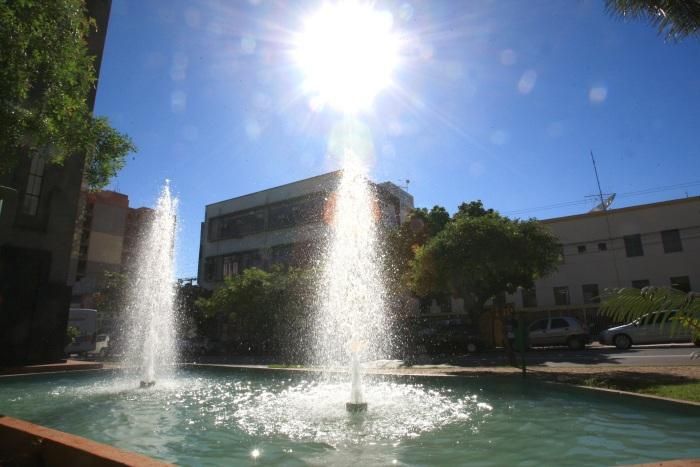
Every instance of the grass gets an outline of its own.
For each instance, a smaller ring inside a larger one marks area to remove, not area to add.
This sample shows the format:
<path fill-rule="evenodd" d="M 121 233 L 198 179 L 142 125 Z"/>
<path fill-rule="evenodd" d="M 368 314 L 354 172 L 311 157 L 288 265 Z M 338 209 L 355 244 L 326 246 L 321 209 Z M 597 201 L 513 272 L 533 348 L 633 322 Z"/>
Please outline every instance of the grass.
<path fill-rule="evenodd" d="M 598 375 L 581 380 L 579 383 L 588 386 L 620 390 L 688 401 L 696 402 L 700 402 L 700 381 L 695 380 L 687 381 L 667 381 L 663 383 L 655 382 L 637 377 L 632 378 L 615 375 Z"/>

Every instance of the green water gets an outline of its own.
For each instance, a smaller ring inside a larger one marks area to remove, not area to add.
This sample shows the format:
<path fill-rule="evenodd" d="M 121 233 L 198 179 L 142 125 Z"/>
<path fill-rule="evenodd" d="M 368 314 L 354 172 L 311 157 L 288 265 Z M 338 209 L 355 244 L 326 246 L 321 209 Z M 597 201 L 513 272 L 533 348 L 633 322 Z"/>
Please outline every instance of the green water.
<path fill-rule="evenodd" d="M 378 378 L 368 381 L 365 394 L 370 406 L 367 414 L 349 415 L 343 407 L 349 393 L 348 380 L 322 381 L 297 373 L 205 369 L 182 371 L 174 380 L 160 381 L 153 389 L 136 389 L 137 382 L 106 373 L 0 378 L 0 413 L 12 416 L 183 465 L 486 465 L 608 465 L 638 463 L 666 459 L 700 457 L 699 411 L 655 402 L 633 400 L 533 382 L 523 383 L 520 377 L 492 378 Z"/>

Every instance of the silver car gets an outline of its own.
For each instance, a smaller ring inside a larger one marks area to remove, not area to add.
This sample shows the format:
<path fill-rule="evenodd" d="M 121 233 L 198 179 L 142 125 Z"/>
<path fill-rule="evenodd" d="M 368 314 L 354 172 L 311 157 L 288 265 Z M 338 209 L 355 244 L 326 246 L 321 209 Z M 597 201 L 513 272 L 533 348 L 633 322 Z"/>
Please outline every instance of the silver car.
<path fill-rule="evenodd" d="M 579 350 L 584 348 L 587 343 L 590 343 L 590 336 L 587 326 L 580 323 L 577 319 L 570 317 L 554 317 L 535 321 L 529 327 L 529 346 L 556 346 L 565 345 L 574 350 Z"/>
<path fill-rule="evenodd" d="M 628 324 L 613 327 L 602 332 L 599 338 L 600 344 L 614 345 L 619 349 L 629 349 L 632 345 L 645 344 L 654 344 L 682 342 L 692 342 L 692 333 L 690 329 L 682 326 L 674 321 L 676 311 L 660 311 L 645 315 Z"/>

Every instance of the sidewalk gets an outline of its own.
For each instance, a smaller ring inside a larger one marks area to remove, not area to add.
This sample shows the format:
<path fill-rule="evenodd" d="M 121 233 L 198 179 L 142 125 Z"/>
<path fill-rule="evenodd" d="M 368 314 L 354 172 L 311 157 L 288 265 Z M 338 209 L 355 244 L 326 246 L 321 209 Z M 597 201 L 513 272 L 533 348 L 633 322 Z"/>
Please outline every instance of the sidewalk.
<path fill-rule="evenodd" d="M 18 366 L 20 367 L 0 367 L 0 376 L 7 376 L 23 374 L 45 373 L 71 371 L 103 369 L 103 364 L 98 362 L 91 362 L 67 359 L 59 362 L 45 364 Z"/>

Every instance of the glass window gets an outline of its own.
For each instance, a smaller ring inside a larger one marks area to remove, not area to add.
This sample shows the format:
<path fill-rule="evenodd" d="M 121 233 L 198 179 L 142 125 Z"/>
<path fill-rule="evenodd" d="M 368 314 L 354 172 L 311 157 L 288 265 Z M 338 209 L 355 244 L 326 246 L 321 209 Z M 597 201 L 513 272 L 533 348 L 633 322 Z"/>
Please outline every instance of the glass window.
<path fill-rule="evenodd" d="M 565 319 L 559 318 L 553 318 L 551 321 L 550 329 L 559 329 L 569 327 L 569 323 Z"/>
<path fill-rule="evenodd" d="M 529 329 L 530 331 L 545 330 L 547 329 L 547 320 L 540 320 L 536 321 L 531 325 Z"/>
<path fill-rule="evenodd" d="M 691 291 L 691 287 L 690 282 L 688 276 L 679 276 L 675 277 L 670 278 L 671 287 L 673 288 L 687 293 Z"/>
<path fill-rule="evenodd" d="M 633 280 L 632 283 L 632 287 L 639 289 L 644 289 L 642 288 L 647 287 L 650 285 L 650 281 L 647 279 L 642 279 L 640 280 Z"/>
<path fill-rule="evenodd" d="M 521 288 L 521 292 L 523 307 L 537 307 L 537 301 L 536 290 L 533 286 L 533 288 Z"/>
<path fill-rule="evenodd" d="M 586 245 L 579 245 L 577 248 L 579 254 L 582 254 L 586 252 L 587 250 Z"/>
<path fill-rule="evenodd" d="M 582 286 L 583 300 L 584 304 L 599 303 L 600 301 L 598 284 L 585 284 Z"/>
<path fill-rule="evenodd" d="M 237 257 L 233 255 L 224 256 L 223 261 L 223 278 L 231 277 L 238 274 L 238 262 Z"/>
<path fill-rule="evenodd" d="M 558 287 L 554 287 L 553 290 L 554 295 L 555 305 L 561 306 L 570 304 L 569 290 L 568 286 L 560 286 Z"/>
<path fill-rule="evenodd" d="M 42 182 L 45 166 L 44 158 L 38 155 L 34 155 L 32 158 L 25 191 L 22 203 L 22 213 L 29 215 L 36 215 L 38 211 L 39 202 L 41 191 Z"/>
<path fill-rule="evenodd" d="M 640 233 L 635 235 L 624 236 L 624 240 L 626 253 L 627 257 L 643 256 L 644 254 L 641 237 Z"/>
<path fill-rule="evenodd" d="M 598 245 L 598 250 L 601 251 L 607 251 L 607 243 L 605 242 L 599 242 Z"/>
<path fill-rule="evenodd" d="M 663 231 L 661 233 L 664 250 L 665 253 L 670 253 L 679 252 L 683 251 L 680 233 L 678 229 L 669 230 Z"/>
<path fill-rule="evenodd" d="M 560 244 L 559 247 L 559 253 L 558 260 L 560 264 L 566 263 L 565 262 L 564 245 Z"/>

